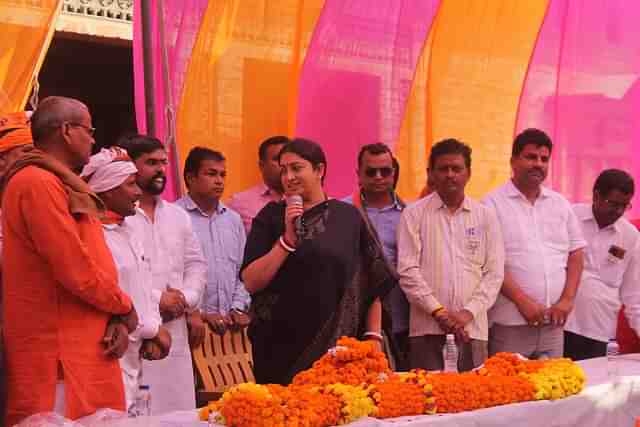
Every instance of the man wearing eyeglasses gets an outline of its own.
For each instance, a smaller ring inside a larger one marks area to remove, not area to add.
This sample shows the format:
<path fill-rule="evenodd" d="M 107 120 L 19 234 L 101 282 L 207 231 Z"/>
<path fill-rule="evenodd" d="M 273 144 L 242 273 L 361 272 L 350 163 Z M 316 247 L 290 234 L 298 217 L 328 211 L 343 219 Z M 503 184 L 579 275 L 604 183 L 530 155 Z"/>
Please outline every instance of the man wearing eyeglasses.
<path fill-rule="evenodd" d="M 399 177 L 399 165 L 395 160 L 389 147 L 381 143 L 364 145 L 359 152 L 357 173 L 358 181 L 358 190 L 352 195 L 343 200 L 359 208 L 376 232 L 387 259 L 395 269 L 397 265 L 397 246 L 396 233 L 401 213 L 405 206 L 395 192 L 395 186 Z M 409 306 L 406 297 L 400 288 L 396 287 L 389 294 L 384 303 L 391 315 L 394 340 L 398 347 L 396 369 L 403 370 L 407 367 L 406 359 L 408 350 Z"/>
<path fill-rule="evenodd" d="M 615 336 L 617 316 L 621 303 L 625 304 L 625 313 L 630 325 L 636 332 L 640 332 L 640 238 L 640 234 L 632 224 L 622 217 L 625 211 L 631 208 L 631 201 L 635 191 L 633 178 L 623 170 L 611 169 L 602 172 L 596 180 L 593 189 L 593 204 L 575 204 L 574 210 L 578 218 L 588 245 L 585 250 L 585 263 L 579 289 L 575 301 L 575 307 L 569 316 L 565 326 L 564 339 L 564 356 L 576 360 L 606 356 L 608 340 Z"/>
<path fill-rule="evenodd" d="M 74 171 L 82 168 L 89 160 L 94 140 L 91 135 L 91 115 L 86 106 L 77 100 L 60 97 L 48 97 L 41 102 L 31 118 L 31 126 L 34 148 L 25 152 L 9 165 L 3 180 L 2 197 L 4 243 L 3 262 L 3 285 L 4 343 L 6 347 L 7 391 L 8 398 L 5 425 L 13 425 L 33 414 L 54 411 L 63 413 L 67 418 L 76 419 L 93 413 L 100 408 L 125 409 L 124 389 L 118 360 L 128 347 L 128 334 L 137 327 L 137 315 L 131 300 L 118 286 L 117 271 L 98 218 L 104 211 L 104 204 Z"/>

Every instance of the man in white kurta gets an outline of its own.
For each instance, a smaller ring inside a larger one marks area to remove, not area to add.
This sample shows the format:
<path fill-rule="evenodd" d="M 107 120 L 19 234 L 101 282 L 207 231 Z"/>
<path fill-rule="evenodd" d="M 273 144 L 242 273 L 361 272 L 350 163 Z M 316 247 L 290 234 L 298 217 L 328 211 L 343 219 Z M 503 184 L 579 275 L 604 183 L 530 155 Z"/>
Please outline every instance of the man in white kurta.
<path fill-rule="evenodd" d="M 133 409 L 142 374 L 142 352 L 148 359 L 167 357 L 172 338 L 162 325 L 162 321 L 157 305 L 151 299 L 151 282 L 152 278 L 149 258 L 145 254 L 141 241 L 130 226 L 123 219 L 136 213 L 136 204 L 142 193 L 136 183 L 136 167 L 123 150 L 113 149 L 103 151 L 93 156 L 83 170 L 82 175 L 87 181 L 92 190 L 98 194 L 105 203 L 108 211 L 102 220 L 106 242 L 112 254 L 118 273 L 118 281 L 120 288 L 130 296 L 136 308 L 139 319 L 138 328 L 129 335 L 129 346 L 120 361 L 125 389 L 126 405 L 128 412 Z M 151 342 L 159 346 L 153 349 Z"/>
<path fill-rule="evenodd" d="M 199 243 L 193 232 L 188 214 L 181 208 L 163 200 L 159 196 L 163 191 L 166 181 L 167 153 L 159 140 L 145 136 L 137 136 L 123 143 L 138 169 L 138 183 L 143 193 L 136 215 L 124 220 L 138 235 L 143 236 L 143 249 L 151 259 L 152 282 L 151 291 L 154 301 L 159 304 L 160 312 L 172 337 L 172 346 L 168 357 L 162 361 L 143 362 L 143 382 L 150 385 L 152 396 L 152 414 L 156 415 L 177 410 L 195 409 L 195 387 L 190 346 L 190 331 L 199 330 L 204 334 L 204 326 L 201 322 L 188 328 L 187 317 L 198 309 L 207 279 L 207 266 Z"/>

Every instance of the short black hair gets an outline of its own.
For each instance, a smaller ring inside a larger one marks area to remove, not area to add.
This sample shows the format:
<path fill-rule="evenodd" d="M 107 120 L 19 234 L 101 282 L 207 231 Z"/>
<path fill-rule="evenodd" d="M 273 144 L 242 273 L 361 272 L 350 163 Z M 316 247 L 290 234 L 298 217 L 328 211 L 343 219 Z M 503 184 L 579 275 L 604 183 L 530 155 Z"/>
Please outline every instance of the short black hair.
<path fill-rule="evenodd" d="M 626 195 L 633 195 L 635 191 L 634 179 L 625 171 L 617 169 L 607 169 L 600 173 L 594 184 L 593 191 L 604 197 L 606 197 L 612 190 L 617 190 Z"/>
<path fill-rule="evenodd" d="M 432 169 L 438 157 L 450 154 L 455 154 L 462 155 L 467 169 L 471 169 L 471 158 L 472 150 L 469 146 L 454 138 L 449 138 L 438 142 L 432 147 L 429 159 L 429 168 Z"/>
<path fill-rule="evenodd" d="M 359 152 L 358 157 L 358 167 L 361 167 L 362 163 L 363 155 L 364 157 L 365 152 L 374 155 L 379 155 L 389 153 L 393 159 L 393 155 L 391 149 L 386 145 L 382 143 L 378 142 L 379 143 L 375 143 L 369 144 L 362 146 Z"/>
<path fill-rule="evenodd" d="M 187 175 L 190 174 L 196 176 L 198 173 L 201 165 L 204 160 L 211 160 L 221 162 L 226 160 L 222 153 L 205 147 L 197 146 L 190 150 L 185 161 L 183 176 L 186 185 L 188 186 L 187 179 Z"/>
<path fill-rule="evenodd" d="M 553 149 L 553 144 L 549 136 L 542 130 L 534 128 L 529 128 L 518 134 L 513 143 L 512 150 L 512 157 L 518 156 L 524 149 L 526 145 L 534 145 L 537 147 L 548 147 L 550 154 Z"/>
<path fill-rule="evenodd" d="M 121 137 L 117 142 L 116 145 L 126 150 L 131 158 L 135 161 L 144 154 L 148 154 L 160 150 L 166 150 L 166 148 L 159 139 L 152 136 L 140 134 L 134 134 Z"/>
<path fill-rule="evenodd" d="M 274 136 L 267 139 L 262 142 L 259 147 L 259 159 L 263 161 L 267 160 L 266 157 L 268 148 L 272 146 L 279 145 L 284 145 L 292 141 L 288 137 L 280 135 Z"/>
<path fill-rule="evenodd" d="M 295 138 L 283 147 L 279 154 L 278 161 L 284 153 L 290 153 L 295 154 L 304 159 L 310 162 L 313 168 L 317 169 L 321 163 L 325 165 L 325 172 L 320 181 L 323 183 L 327 172 L 327 162 L 325 154 L 323 150 L 319 144 L 311 140 L 300 138 Z"/>

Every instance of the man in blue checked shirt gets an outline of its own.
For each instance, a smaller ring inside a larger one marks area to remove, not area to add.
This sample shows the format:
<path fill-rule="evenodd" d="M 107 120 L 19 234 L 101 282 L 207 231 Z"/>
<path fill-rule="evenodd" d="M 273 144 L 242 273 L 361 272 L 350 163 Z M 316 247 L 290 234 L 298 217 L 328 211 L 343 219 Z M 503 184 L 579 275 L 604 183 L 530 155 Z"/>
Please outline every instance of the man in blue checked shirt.
<path fill-rule="evenodd" d="M 185 162 L 184 177 L 189 193 L 175 203 L 187 211 L 191 219 L 194 231 L 201 244 L 208 266 L 208 276 L 201 307 L 205 318 L 216 333 L 223 334 L 227 328 L 238 328 L 248 325 L 249 319 L 245 310 L 249 307 L 250 297 L 238 275 L 242 261 L 246 237 L 245 231 L 240 215 L 227 207 L 220 200 L 224 190 L 226 174 L 225 158 L 221 153 L 204 147 L 195 147 L 190 152 Z"/>

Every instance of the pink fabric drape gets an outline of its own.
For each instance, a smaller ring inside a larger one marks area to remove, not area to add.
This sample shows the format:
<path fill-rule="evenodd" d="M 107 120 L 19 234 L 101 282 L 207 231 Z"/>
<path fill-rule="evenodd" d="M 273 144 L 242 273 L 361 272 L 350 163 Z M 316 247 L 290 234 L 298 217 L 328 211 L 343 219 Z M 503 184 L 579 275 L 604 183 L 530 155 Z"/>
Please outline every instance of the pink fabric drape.
<path fill-rule="evenodd" d="M 296 135 L 315 140 L 322 145 L 328 158 L 327 191 L 337 197 L 351 193 L 356 183 L 355 173 L 357 152 L 362 145 L 375 142 L 384 142 L 392 147 L 397 139 L 417 62 L 440 2 L 439 0 L 401 0 L 390 2 L 373 2 L 369 0 L 327 0 L 313 36 L 301 73 Z"/>
<path fill-rule="evenodd" d="M 529 127 L 537 127 L 547 132 L 554 142 L 550 180 L 551 186 L 574 202 L 590 201 L 593 183 L 600 172 L 608 168 L 621 168 L 636 178 L 640 177 L 640 121 L 636 119 L 640 111 L 640 41 L 637 28 L 640 21 L 640 3 L 623 0 L 552 0 L 533 55 L 521 99 L 517 127 L 518 132 Z M 640 202 L 628 215 L 634 219 L 640 217 Z"/>
<path fill-rule="evenodd" d="M 177 106 L 180 100 L 186 70 L 207 4 L 207 0 L 166 0 L 162 2 L 164 25 L 164 35 L 160 31 L 156 0 L 144 0 L 152 2 L 152 45 L 154 60 L 155 101 L 156 121 L 156 136 L 166 144 L 175 128 L 168 122 L 171 118 L 175 121 Z M 136 117 L 139 132 L 147 133 L 144 85 L 144 77 L 141 10 L 141 0 L 136 0 L 134 19 L 134 72 Z M 175 182 L 175 171 L 179 170 L 178 165 L 180 159 L 175 158 L 173 147 L 167 147 L 170 159 L 170 166 L 167 174 L 168 180 L 163 197 L 171 201 L 175 200 L 180 188 L 180 182 Z M 163 72 L 163 43 L 166 50 L 168 82 L 171 93 L 167 95 Z M 160 39 L 164 36 L 164 42 Z"/>

